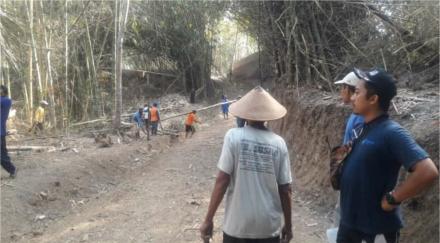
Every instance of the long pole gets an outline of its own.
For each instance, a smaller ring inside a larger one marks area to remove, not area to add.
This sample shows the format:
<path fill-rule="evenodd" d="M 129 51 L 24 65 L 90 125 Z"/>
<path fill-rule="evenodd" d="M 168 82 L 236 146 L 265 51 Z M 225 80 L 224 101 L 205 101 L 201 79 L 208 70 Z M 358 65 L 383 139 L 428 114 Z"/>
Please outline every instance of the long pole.
<path fill-rule="evenodd" d="M 231 100 L 233 101 L 223 102 L 217 103 L 209 106 L 198 109 L 196 109 L 197 112 L 206 110 L 220 106 L 226 103 L 229 104 L 236 102 L 238 100 Z M 181 113 L 176 115 L 161 119 L 161 121 L 163 121 L 179 117 L 186 115 L 192 112 L 193 111 L 188 111 L 190 112 Z"/>

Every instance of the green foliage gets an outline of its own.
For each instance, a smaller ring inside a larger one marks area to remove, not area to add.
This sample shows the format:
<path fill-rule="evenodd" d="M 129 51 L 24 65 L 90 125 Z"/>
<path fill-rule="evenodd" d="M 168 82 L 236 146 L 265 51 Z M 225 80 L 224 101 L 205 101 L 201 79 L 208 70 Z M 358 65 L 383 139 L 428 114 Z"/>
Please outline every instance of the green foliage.
<path fill-rule="evenodd" d="M 214 30 L 214 52 L 213 54 L 215 75 L 220 76 L 227 76 L 231 71 L 232 64 L 236 61 L 241 59 L 253 53 L 257 52 L 257 44 L 254 38 L 253 38 L 243 30 L 243 29 L 233 18 L 229 17 L 224 17 L 218 24 Z"/>
<path fill-rule="evenodd" d="M 210 80 L 212 69 L 214 75 L 228 75 L 233 61 L 260 50 L 263 56 L 271 56 L 270 70 L 275 70 L 278 76 L 286 75 L 290 85 L 323 85 L 329 89 L 333 80 L 342 76 L 354 66 L 368 67 L 385 66 L 392 70 L 406 70 L 418 72 L 439 63 L 439 1 L 402 1 L 380 0 L 368 2 L 298 1 L 131 1 L 124 43 L 124 66 L 142 70 L 175 72 L 178 77 L 175 85 L 184 90 L 197 89 L 209 98 L 212 87 Z M 36 104 L 42 98 L 52 97 L 56 106 L 56 114 L 63 114 L 63 119 L 88 119 L 109 114 L 113 107 L 114 84 L 112 74 L 114 66 L 115 1 L 71 1 L 65 1 L 24 0 L 20 1 L 0 1 L 0 18 L 1 80 L 10 79 L 12 97 Z M 66 78 L 65 19 L 66 13 L 68 33 L 67 74 Z M 370 5 L 375 7 L 389 18 L 389 23 L 380 18 L 370 9 Z M 31 3 L 33 4 L 33 18 L 32 23 L 27 12 Z M 39 66 L 40 74 L 35 71 Z"/>
<path fill-rule="evenodd" d="M 403 1 L 379 0 L 374 2 L 362 1 L 357 2 L 329 1 L 236 1 L 231 9 L 236 19 L 258 42 L 262 51 L 271 57 L 271 61 L 279 77 L 286 75 L 289 84 L 298 85 L 315 85 L 320 87 L 324 84 L 327 89 L 332 89 L 332 81 L 344 75 L 354 66 L 369 68 L 376 66 L 386 66 L 390 70 L 398 72 L 409 68 L 412 72 L 418 72 L 439 63 L 439 54 L 438 37 L 439 5 L 438 1 Z M 382 13 L 386 18 L 379 17 Z"/>
<path fill-rule="evenodd" d="M 180 72 L 185 81 L 183 84 L 187 91 L 193 88 L 197 89 L 203 85 L 204 80 L 210 79 L 211 54 L 213 46 L 213 35 L 214 27 L 222 16 L 229 2 L 188 1 L 147 1 L 145 2 L 134 2 L 132 9 L 133 14 L 130 20 L 127 36 L 127 40 L 125 46 L 129 49 L 131 53 L 136 53 L 137 57 L 133 59 L 137 66 L 151 70 L 151 65 L 145 67 L 141 64 L 148 64 L 165 60 L 175 64 L 177 68 L 176 72 Z"/>

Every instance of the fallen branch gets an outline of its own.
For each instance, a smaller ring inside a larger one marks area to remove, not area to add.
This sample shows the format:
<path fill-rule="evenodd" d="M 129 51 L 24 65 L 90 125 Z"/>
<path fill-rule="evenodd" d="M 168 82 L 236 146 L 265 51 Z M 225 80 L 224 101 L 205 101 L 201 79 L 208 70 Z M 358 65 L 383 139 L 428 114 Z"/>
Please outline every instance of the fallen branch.
<path fill-rule="evenodd" d="M 105 118 L 102 118 L 98 119 L 87 121 L 76 123 L 75 123 L 69 126 L 71 127 L 83 125 L 95 123 L 102 122 L 107 122 L 111 121 L 111 119 Z"/>
<path fill-rule="evenodd" d="M 159 130 L 158 133 L 160 135 L 170 135 L 177 136 L 180 134 L 178 133 L 174 133 L 169 131 L 163 130 Z"/>
<path fill-rule="evenodd" d="M 8 146 L 8 150 L 11 151 L 30 151 L 39 152 L 51 150 L 55 150 L 57 149 L 53 146 Z"/>
<path fill-rule="evenodd" d="M 62 135 L 54 135 L 56 136 L 52 136 L 36 137 L 24 139 L 20 139 L 16 141 L 18 142 L 22 142 L 27 141 L 36 140 L 43 139 L 41 140 L 52 138 L 63 138 L 66 136 Z M 66 137 L 65 139 L 67 139 Z"/>
<path fill-rule="evenodd" d="M 416 102 L 418 101 L 421 102 L 431 102 L 435 101 L 434 99 L 430 99 L 422 98 L 407 96 L 397 96 L 395 97 L 403 100 L 417 101 Z"/>
<path fill-rule="evenodd" d="M 6 185 L 4 186 L 16 187 L 14 185 L 6 183 L 2 183 L 0 186 L 0 187 Z"/>
<path fill-rule="evenodd" d="M 135 123 L 130 123 L 121 121 L 121 125 L 123 125 L 120 127 L 124 126 L 128 128 L 133 126 L 134 124 Z"/>

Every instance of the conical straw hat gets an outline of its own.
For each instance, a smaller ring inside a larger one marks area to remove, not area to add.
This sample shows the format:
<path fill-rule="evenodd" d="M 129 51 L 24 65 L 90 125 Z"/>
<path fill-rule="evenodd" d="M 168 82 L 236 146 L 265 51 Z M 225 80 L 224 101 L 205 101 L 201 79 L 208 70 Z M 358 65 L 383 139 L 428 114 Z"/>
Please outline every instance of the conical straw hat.
<path fill-rule="evenodd" d="M 248 120 L 257 121 L 269 121 L 279 119 L 283 117 L 287 112 L 286 108 L 282 105 L 276 100 L 266 91 L 260 86 L 257 86 L 249 92 L 239 100 L 230 106 L 230 113 L 237 117 Z"/>

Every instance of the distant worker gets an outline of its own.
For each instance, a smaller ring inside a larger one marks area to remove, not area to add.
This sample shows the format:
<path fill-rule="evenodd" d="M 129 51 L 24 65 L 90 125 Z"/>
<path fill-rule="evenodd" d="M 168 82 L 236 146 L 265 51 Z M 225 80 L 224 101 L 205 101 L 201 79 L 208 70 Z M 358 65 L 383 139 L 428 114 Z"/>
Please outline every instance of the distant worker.
<path fill-rule="evenodd" d="M 8 98 L 8 90 L 6 86 L 2 85 L 0 87 L 0 125 L 1 145 L 0 143 L 1 149 L 1 166 L 9 173 L 11 178 L 15 178 L 17 173 L 17 169 L 16 168 L 11 161 L 10 157 L 9 157 L 6 145 L 6 136 L 7 134 L 6 129 L 6 125 L 12 103 L 10 98 Z"/>
<path fill-rule="evenodd" d="M 149 122 L 150 116 L 149 105 L 147 104 L 144 105 L 143 113 L 143 117 L 144 121 L 145 129 L 147 136 L 147 140 L 150 140 L 150 120 Z"/>
<path fill-rule="evenodd" d="M 43 99 L 40 103 L 40 104 L 35 112 L 34 117 L 34 122 L 32 127 L 30 131 L 33 131 L 35 135 L 36 134 L 43 131 L 44 127 L 45 113 L 45 109 L 48 105 L 48 102 L 44 100 Z"/>
<path fill-rule="evenodd" d="M 222 104 L 221 106 L 224 119 L 228 119 L 229 107 L 229 105 L 227 97 L 224 95 L 222 95 Z"/>
<path fill-rule="evenodd" d="M 196 115 L 197 110 L 194 110 L 190 113 L 189 113 L 186 119 L 185 124 L 185 138 L 187 138 L 189 134 L 191 138 L 193 134 L 194 134 L 196 130 L 195 131 L 194 123 L 201 123 L 198 119 Z"/>
<path fill-rule="evenodd" d="M 157 107 L 158 105 L 157 103 L 153 103 L 153 107 L 150 109 L 150 113 L 151 131 L 152 136 L 157 135 L 158 125 L 160 121 L 160 116 L 159 111 Z"/>
<path fill-rule="evenodd" d="M 137 112 L 135 112 L 133 116 L 133 120 L 135 123 L 136 127 L 135 136 L 136 138 L 140 138 L 140 133 L 141 129 L 145 134 L 146 132 L 144 128 L 143 110 L 143 108 L 139 108 Z"/>

